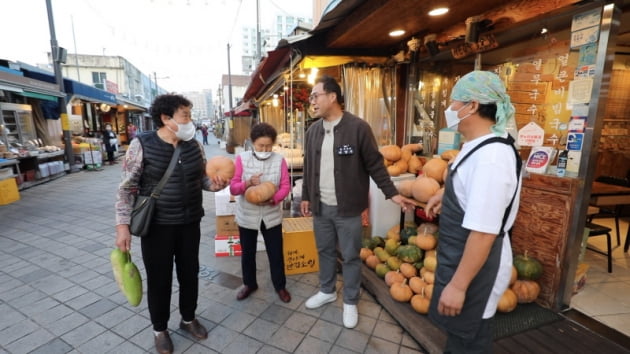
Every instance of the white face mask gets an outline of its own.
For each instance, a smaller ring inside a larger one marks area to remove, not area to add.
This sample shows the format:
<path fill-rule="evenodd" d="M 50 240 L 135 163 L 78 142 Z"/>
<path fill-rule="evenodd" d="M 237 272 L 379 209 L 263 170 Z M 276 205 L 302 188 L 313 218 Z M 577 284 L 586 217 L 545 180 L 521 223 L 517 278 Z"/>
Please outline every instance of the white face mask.
<path fill-rule="evenodd" d="M 255 155 L 257 159 L 261 160 L 265 160 L 271 157 L 272 152 L 271 151 L 267 152 L 260 152 L 254 151 L 254 155 Z"/>
<path fill-rule="evenodd" d="M 470 113 L 460 119 L 458 116 L 460 110 L 465 107 L 469 103 L 466 103 L 456 111 L 451 109 L 451 108 L 450 104 L 449 107 L 444 111 L 447 127 L 452 129 L 456 129 L 460 121 L 470 116 L 473 113 Z"/>
<path fill-rule="evenodd" d="M 195 135 L 196 129 L 195 131 L 195 126 L 193 122 L 189 122 L 184 124 L 180 124 L 176 122 L 178 129 L 177 131 L 173 131 L 170 127 L 166 127 L 173 132 L 179 140 L 184 141 L 188 141 L 192 139 Z"/>

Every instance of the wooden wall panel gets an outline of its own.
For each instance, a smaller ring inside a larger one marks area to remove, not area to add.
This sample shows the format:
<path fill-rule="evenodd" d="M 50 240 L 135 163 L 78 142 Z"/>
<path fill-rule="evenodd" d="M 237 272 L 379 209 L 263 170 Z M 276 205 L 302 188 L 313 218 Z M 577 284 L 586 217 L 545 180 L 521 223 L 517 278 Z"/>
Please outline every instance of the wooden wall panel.
<path fill-rule="evenodd" d="M 538 280 L 541 286 L 541 291 L 537 301 L 541 305 L 548 308 L 554 308 L 561 305 L 555 303 L 557 294 L 564 285 L 560 283 L 562 276 L 561 264 L 566 254 L 567 241 L 569 236 L 570 220 L 572 208 L 576 200 L 578 181 L 574 179 L 532 174 L 523 180 L 519 212 L 513 228 L 511 240 L 514 254 L 522 254 L 527 250 L 529 255 L 540 260 L 544 268 L 542 277 Z"/>

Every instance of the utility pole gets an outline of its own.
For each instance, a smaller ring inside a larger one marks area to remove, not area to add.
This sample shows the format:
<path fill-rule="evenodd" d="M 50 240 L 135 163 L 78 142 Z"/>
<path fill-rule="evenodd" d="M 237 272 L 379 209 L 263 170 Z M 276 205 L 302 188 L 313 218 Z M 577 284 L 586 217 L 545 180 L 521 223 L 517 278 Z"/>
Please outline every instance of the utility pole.
<path fill-rule="evenodd" d="M 261 49 L 261 38 L 260 17 L 260 0 L 256 0 L 256 9 L 257 17 L 256 21 L 257 33 L 257 50 L 256 63 L 255 63 L 257 66 L 262 56 Z"/>
<path fill-rule="evenodd" d="M 52 10 L 51 0 L 46 0 L 48 18 L 51 40 L 51 54 L 53 61 L 53 65 L 56 82 L 59 87 L 60 92 L 64 94 L 58 100 L 60 116 L 63 134 L 63 140 L 65 147 L 65 157 L 70 167 L 70 172 L 74 158 L 71 140 L 70 128 L 70 124 L 67 111 L 65 92 L 61 68 L 61 62 L 65 60 L 64 49 L 59 47 L 56 38 L 54 20 Z"/>
<path fill-rule="evenodd" d="M 155 90 L 154 92 L 153 99 L 158 96 L 158 90 L 157 75 L 155 71 L 154 70 L 153 76 L 154 75 Z"/>

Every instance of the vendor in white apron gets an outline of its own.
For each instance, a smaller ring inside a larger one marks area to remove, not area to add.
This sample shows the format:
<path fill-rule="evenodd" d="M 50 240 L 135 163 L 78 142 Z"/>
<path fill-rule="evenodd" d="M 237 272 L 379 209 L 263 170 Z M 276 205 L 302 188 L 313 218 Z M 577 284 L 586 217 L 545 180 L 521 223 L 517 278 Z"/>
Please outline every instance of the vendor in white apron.
<path fill-rule="evenodd" d="M 493 321 L 498 301 L 509 285 L 512 263 L 512 252 L 508 233 L 514 222 L 519 206 L 521 160 L 513 145 L 514 141 L 505 130 L 506 123 L 514 117 L 514 110 L 503 84 L 497 75 L 484 71 L 474 71 L 460 78 L 452 89 L 450 107 L 445 111 L 446 125 L 457 130 L 467 139 L 457 157 L 450 166 L 443 193 L 432 198 L 427 204 L 426 211 L 430 217 L 439 213 L 440 237 L 437 252 L 438 266 L 436 270 L 436 280 L 428 317 L 447 332 L 446 353 L 492 353 L 494 329 Z"/>

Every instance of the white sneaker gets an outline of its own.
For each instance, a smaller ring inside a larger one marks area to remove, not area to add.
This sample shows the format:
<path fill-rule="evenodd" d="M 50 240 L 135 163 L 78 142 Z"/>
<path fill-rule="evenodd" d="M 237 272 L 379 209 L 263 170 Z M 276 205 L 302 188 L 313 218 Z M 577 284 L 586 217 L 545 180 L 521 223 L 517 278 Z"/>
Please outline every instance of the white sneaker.
<path fill-rule="evenodd" d="M 336 293 L 334 292 L 330 294 L 322 293 L 324 292 L 319 291 L 318 293 L 312 296 L 306 301 L 305 306 L 306 308 L 311 309 L 315 309 L 320 307 L 324 305 L 325 304 L 336 301 L 337 297 Z"/>
<path fill-rule="evenodd" d="M 351 328 L 357 327 L 356 326 L 358 322 L 358 313 L 357 306 L 355 305 L 349 305 L 344 303 L 343 308 L 343 323 L 346 328 L 353 329 Z"/>

